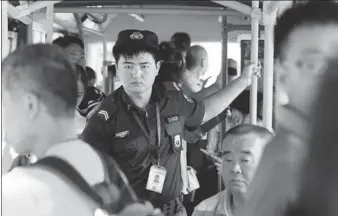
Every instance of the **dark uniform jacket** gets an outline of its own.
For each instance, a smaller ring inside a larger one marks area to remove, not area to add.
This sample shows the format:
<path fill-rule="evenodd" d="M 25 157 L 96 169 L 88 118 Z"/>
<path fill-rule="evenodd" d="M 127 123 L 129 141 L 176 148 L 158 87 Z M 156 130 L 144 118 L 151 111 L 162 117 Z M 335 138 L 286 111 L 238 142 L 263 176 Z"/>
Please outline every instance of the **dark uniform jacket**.
<path fill-rule="evenodd" d="M 116 90 L 103 101 L 100 108 L 88 122 L 86 127 L 82 135 L 83 139 L 95 147 L 108 152 L 118 163 L 128 178 L 133 188 L 141 199 L 151 200 L 154 205 L 159 206 L 177 198 L 181 194 L 182 184 L 180 157 L 182 146 L 182 142 L 177 143 L 174 140 L 175 135 L 182 135 L 183 128 L 190 130 L 194 130 L 201 124 L 205 111 L 204 104 L 184 96 L 173 82 L 167 82 L 158 87 L 154 87 L 151 99 L 146 109 L 142 110 L 134 105 L 122 87 Z M 167 171 L 162 194 L 157 194 L 146 190 L 146 186 L 150 168 L 154 163 L 154 150 L 156 153 L 157 134 L 156 110 L 155 102 L 159 104 L 161 123 L 161 145 L 159 149 L 160 166 L 163 166 Z M 136 113 L 141 121 L 150 134 L 150 138 L 155 145 L 149 143 L 149 141 L 133 116 L 132 112 Z"/>

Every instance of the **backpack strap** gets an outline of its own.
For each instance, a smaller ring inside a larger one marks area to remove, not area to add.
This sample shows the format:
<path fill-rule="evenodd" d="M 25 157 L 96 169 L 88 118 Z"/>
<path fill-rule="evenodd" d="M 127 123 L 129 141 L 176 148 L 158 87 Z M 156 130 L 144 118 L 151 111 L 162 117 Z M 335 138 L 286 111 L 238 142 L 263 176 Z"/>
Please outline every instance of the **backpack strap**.
<path fill-rule="evenodd" d="M 81 191 L 88 197 L 97 204 L 101 207 L 103 202 L 102 199 L 92 188 L 80 174 L 74 167 L 65 161 L 57 157 L 52 156 L 48 156 L 38 161 L 30 166 L 41 166 L 46 168 L 57 174 L 61 174 L 62 177 L 69 182 L 74 186 Z"/>
<path fill-rule="evenodd" d="M 120 190 L 126 190 L 125 192 L 129 195 L 132 202 L 139 202 L 139 198 L 131 187 L 128 180 L 126 176 L 117 163 L 113 158 L 109 156 L 105 153 L 99 150 L 95 149 L 101 160 L 105 165 L 104 168 L 105 177 L 105 181 L 109 184 L 115 184 L 118 176 L 120 183 L 122 183 L 122 185 L 118 185 Z M 120 187 L 123 185 L 123 188 Z"/>

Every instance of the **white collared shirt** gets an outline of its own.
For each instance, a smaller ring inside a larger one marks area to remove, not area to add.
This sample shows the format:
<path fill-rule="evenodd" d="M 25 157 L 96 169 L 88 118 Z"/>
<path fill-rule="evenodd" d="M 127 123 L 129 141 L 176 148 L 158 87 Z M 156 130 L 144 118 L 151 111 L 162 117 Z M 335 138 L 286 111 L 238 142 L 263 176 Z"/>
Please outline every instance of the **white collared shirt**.
<path fill-rule="evenodd" d="M 196 206 L 192 215 L 193 216 L 232 216 L 232 215 L 230 211 L 226 206 L 227 201 L 227 194 L 226 190 L 223 191 L 203 201 L 198 205 Z"/>
<path fill-rule="evenodd" d="M 43 168 L 35 167 L 18 167 L 2 176 L 2 216 L 9 216 L 23 215 L 28 216 L 73 216 L 78 215 L 85 216 L 94 215 L 95 206 L 91 205 L 86 197 L 62 179 L 53 173 Z M 66 143 L 58 144 L 47 151 L 46 155 L 57 156 L 63 159 L 72 165 L 90 185 L 104 181 L 104 174 L 103 165 L 97 153 L 87 144 L 79 140 L 74 140 Z"/>

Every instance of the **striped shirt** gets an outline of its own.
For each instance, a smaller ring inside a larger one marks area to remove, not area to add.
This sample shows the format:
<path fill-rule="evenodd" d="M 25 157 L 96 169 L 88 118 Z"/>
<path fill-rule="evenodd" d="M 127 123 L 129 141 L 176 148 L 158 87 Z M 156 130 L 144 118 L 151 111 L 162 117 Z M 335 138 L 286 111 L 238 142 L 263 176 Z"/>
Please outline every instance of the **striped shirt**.
<path fill-rule="evenodd" d="M 106 96 L 102 91 L 94 87 L 88 87 L 86 91 L 85 95 L 81 103 L 78 107 L 78 111 L 83 117 L 87 117 L 87 116 L 96 106 L 100 104 L 100 103 Z"/>

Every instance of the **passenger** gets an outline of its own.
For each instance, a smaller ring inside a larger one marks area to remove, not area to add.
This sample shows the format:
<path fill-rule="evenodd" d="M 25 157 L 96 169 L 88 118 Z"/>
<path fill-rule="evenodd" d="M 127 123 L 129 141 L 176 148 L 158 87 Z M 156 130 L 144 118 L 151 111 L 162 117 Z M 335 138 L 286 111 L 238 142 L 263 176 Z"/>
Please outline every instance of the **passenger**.
<path fill-rule="evenodd" d="M 187 63 L 189 70 L 185 70 L 184 61 L 182 61 L 182 55 L 168 42 L 162 42 L 160 45 L 160 54 L 163 61 L 160 69 L 159 74 L 156 78 L 156 82 L 175 81 L 181 86 L 184 93 L 196 97 L 200 100 L 221 89 L 221 85 L 207 89 L 208 93 L 205 94 L 202 89 L 203 83 L 200 78 L 208 70 L 208 56 L 206 50 L 200 46 L 192 46 L 188 51 L 186 64 Z M 213 154 L 217 152 L 218 133 L 216 129 L 211 130 L 208 134 L 200 137 L 196 140 L 192 142 L 188 137 L 186 132 L 185 137 L 190 143 L 187 150 L 187 157 L 188 165 L 197 170 L 197 177 L 201 186 L 196 192 L 189 195 L 185 200 L 185 204 L 188 215 L 191 215 L 195 206 L 203 200 L 217 193 L 218 191 L 218 179 L 217 170 L 214 165 L 214 161 L 210 160 L 210 157 L 205 156 L 200 150 L 202 148 Z M 232 67 L 235 67 L 232 62 Z"/>
<path fill-rule="evenodd" d="M 186 69 L 182 75 L 181 79 L 182 79 L 183 84 L 182 88 L 184 92 L 188 92 L 195 93 L 200 92 L 203 88 L 204 83 L 203 82 L 201 78 L 207 71 L 209 66 L 208 55 L 207 51 L 201 46 L 197 45 L 193 45 L 195 46 L 190 47 L 187 53 L 186 60 Z"/>
<path fill-rule="evenodd" d="M 232 114 L 230 118 L 228 118 L 227 125 L 227 131 L 231 128 L 240 124 L 249 124 L 250 122 L 250 90 L 244 90 L 233 102 L 231 105 L 231 112 Z M 263 112 L 263 96 L 262 92 L 257 92 L 257 125 L 263 126 L 263 120 L 262 116 Z"/>
<path fill-rule="evenodd" d="M 88 87 L 94 87 L 97 81 L 97 78 L 96 73 L 91 67 L 87 66 L 85 68 L 88 78 Z"/>
<path fill-rule="evenodd" d="M 275 66 L 276 72 L 279 76 L 280 87 L 282 91 L 286 93 L 289 99 L 289 104 L 278 109 L 277 116 L 277 121 L 279 125 L 275 138 L 270 145 L 268 145 L 263 154 L 261 162 L 248 193 L 249 199 L 246 204 L 245 212 L 241 212 L 237 215 L 246 216 L 254 215 L 257 216 L 283 216 L 288 207 L 297 199 L 299 189 L 297 184 L 304 156 L 307 151 L 307 141 L 310 134 L 308 121 L 312 119 L 311 112 L 313 105 L 317 100 L 319 85 L 325 75 L 325 69 L 328 59 L 338 56 L 338 39 L 336 36 L 338 33 L 338 4 L 334 2 L 324 1 L 311 1 L 311 2 L 297 5 L 285 11 L 277 21 L 275 28 L 275 53 L 277 58 Z"/>
<path fill-rule="evenodd" d="M 65 52 L 69 61 L 75 64 L 77 64 L 81 65 L 84 69 L 85 65 L 85 59 L 84 46 L 84 42 L 79 38 L 75 36 L 67 36 L 60 37 L 54 40 L 53 43 L 54 44 L 59 46 L 64 49 Z"/>
<path fill-rule="evenodd" d="M 185 57 L 187 52 L 191 45 L 191 39 L 188 33 L 182 32 L 177 32 L 171 37 L 171 41 L 174 45 L 175 49 L 180 52 L 183 56 L 184 57 Z"/>
<path fill-rule="evenodd" d="M 185 68 L 185 61 L 183 55 L 178 51 L 176 49 L 172 43 L 168 42 L 162 42 L 159 46 L 159 57 L 161 61 L 161 65 L 158 76 L 156 76 L 155 83 L 159 85 L 162 83 L 170 81 L 175 82 L 180 85 L 181 85 L 181 81 L 182 73 L 184 72 Z"/>
<path fill-rule="evenodd" d="M 337 146 L 338 136 L 337 132 L 338 124 L 337 118 L 333 118 L 337 114 L 338 102 L 336 95 L 338 91 L 338 81 L 337 77 L 338 67 L 338 58 L 336 57 L 329 61 L 324 80 L 320 85 L 320 90 L 313 108 L 311 117 L 312 119 L 310 128 L 312 132 L 309 141 L 309 147 L 307 159 L 300 173 L 301 178 L 298 183 L 300 195 L 297 200 L 291 204 L 283 216 L 290 216 L 294 215 L 301 216 L 319 216 L 323 215 L 330 216 L 334 216 L 338 215 L 338 171 L 337 167 L 338 161 L 338 144 Z"/>
<path fill-rule="evenodd" d="M 88 78 L 87 74 L 81 65 L 77 64 L 75 64 L 76 73 L 77 77 L 77 102 L 76 104 L 78 108 L 77 109 L 78 112 L 76 112 L 76 130 L 77 134 L 81 134 L 86 124 L 86 118 L 83 116 L 82 116 L 79 108 L 83 101 L 83 100 L 87 94 L 88 84 Z"/>
<path fill-rule="evenodd" d="M 92 116 L 90 114 L 101 102 L 106 96 L 102 91 L 93 86 L 94 81 L 92 80 L 96 80 L 96 75 L 94 70 L 87 66 L 86 69 L 86 74 L 90 76 L 89 78 L 88 76 L 88 86 L 86 89 L 86 93 L 81 103 L 79 104 L 78 109 L 79 113 L 84 117 L 90 118 L 88 117 Z"/>
<path fill-rule="evenodd" d="M 118 75 L 121 79 L 122 87 L 115 91 L 104 100 L 99 110 L 89 121 L 82 135 L 84 140 L 103 151 L 108 152 L 115 158 L 129 179 L 134 189 L 140 197 L 151 201 L 156 206 L 162 208 L 167 215 L 185 215 L 181 194 L 182 184 L 180 158 L 182 147 L 182 138 L 181 134 L 184 127 L 188 130 L 194 130 L 199 127 L 202 121 L 207 121 L 217 115 L 228 106 L 233 99 L 250 84 L 254 65 L 249 65 L 244 71 L 241 77 L 224 89 L 205 100 L 200 102 L 183 95 L 179 88 L 171 81 L 157 87 L 153 85 L 161 65 L 160 65 L 158 53 L 159 47 L 157 35 L 152 32 L 136 30 L 125 30 L 120 32 L 112 52 L 117 62 L 116 67 Z M 160 173 L 162 181 L 159 190 L 153 190 L 151 182 L 155 173 Z"/>
<path fill-rule="evenodd" d="M 85 60 L 84 45 L 83 41 L 79 38 L 75 36 L 64 36 L 58 38 L 53 41 L 53 44 L 57 45 L 64 49 L 65 52 L 69 60 L 73 63 L 78 64 L 85 68 Z M 85 98 L 78 107 L 78 110 L 82 116 L 87 117 L 87 116 L 90 112 L 92 110 L 105 98 L 105 95 L 100 91 L 89 91 L 88 96 L 85 96 Z"/>
<path fill-rule="evenodd" d="M 77 79 L 77 106 L 79 106 L 83 100 L 84 96 L 85 98 L 87 87 L 88 89 L 88 78 L 87 74 L 81 65 L 77 64 L 75 64 L 76 73 Z"/>
<path fill-rule="evenodd" d="M 77 104 L 78 106 L 81 102 L 85 94 L 85 91 L 87 83 L 87 78 L 86 74 L 84 70 L 80 65 L 76 64 L 75 64 L 77 75 L 77 91 L 78 89 L 77 98 Z M 6 168 L 6 172 L 10 171 L 16 167 L 23 166 L 25 166 L 34 162 L 36 160 L 35 159 L 34 155 L 17 155 L 16 157 L 11 160 L 11 164 L 9 169 Z M 86 122 L 85 118 L 82 117 L 77 114 L 76 117 L 76 129 L 78 134 L 81 134 L 85 126 Z M 7 148 L 8 150 L 9 145 L 6 149 L 8 152 Z"/>
<path fill-rule="evenodd" d="M 176 82 L 180 86 L 185 85 L 182 79 L 182 75 L 185 71 L 184 58 L 180 52 L 169 42 L 162 42 L 159 47 L 160 51 L 159 52 L 162 62 L 159 74 L 156 78 L 155 83 L 163 83 L 167 81 L 172 81 Z M 189 149 L 196 149 L 197 153 L 203 157 L 203 155 L 200 151 L 200 148 L 205 148 L 206 144 L 206 138 L 204 135 L 205 139 L 198 141 L 192 146 L 191 145 L 187 146 L 186 140 L 183 140 L 182 144 L 183 146 L 183 150 L 181 156 L 181 163 L 183 183 L 183 194 L 188 195 L 184 200 L 184 205 L 186 208 L 188 215 L 191 215 L 194 207 L 192 203 L 190 198 L 195 196 L 195 187 L 189 187 L 189 185 L 194 185 L 194 181 L 192 175 L 199 179 L 196 175 L 196 168 L 200 168 L 202 166 L 208 167 L 208 164 L 203 164 L 205 161 L 202 160 L 197 162 L 198 166 L 194 164 L 187 163 L 187 156 L 190 160 L 191 156 Z M 197 175 L 204 174 L 206 172 L 200 172 L 200 169 L 198 169 Z M 187 133 L 184 133 L 183 138 L 186 139 L 187 137 Z M 216 180 L 217 178 L 217 172 L 215 172 Z M 199 193 L 200 189 L 196 192 Z M 217 187 L 215 193 L 217 193 Z M 187 92 L 189 95 L 190 91 Z M 190 176 L 188 179 L 188 174 Z M 181 90 L 184 91 L 184 89 Z"/>
<path fill-rule="evenodd" d="M 55 157 L 63 160 L 73 167 L 88 184 L 92 186 L 104 181 L 105 176 L 104 165 L 98 153 L 86 143 L 78 139 L 75 129 L 75 119 L 77 96 L 77 79 L 73 64 L 68 61 L 60 48 L 46 44 L 35 44 L 26 46 L 11 53 L 2 63 L 3 104 L 4 118 L 3 125 L 6 129 L 7 141 L 20 155 L 33 154 L 40 160 Z M 95 205 L 84 194 L 55 172 L 41 165 L 33 165 L 25 167 L 18 167 L 2 176 L 2 215 L 7 216 L 19 215 L 32 216 L 40 215 L 53 216 L 94 215 Z M 128 207 L 121 213 L 135 213 L 131 215 L 150 215 L 153 211 L 152 205 L 148 204 L 135 204 Z"/>
<path fill-rule="evenodd" d="M 218 177 L 217 173 L 220 174 L 221 172 L 221 167 L 222 159 L 217 157 L 217 160 L 215 157 L 211 162 L 210 158 L 201 153 L 200 148 L 204 148 L 213 155 L 217 156 L 220 150 L 217 145 L 219 138 L 219 128 L 215 128 L 208 132 L 208 140 L 207 145 L 201 146 L 201 143 L 197 148 L 193 145 L 189 145 L 188 151 L 189 159 L 189 164 L 197 170 L 198 176 L 200 183 L 201 187 L 196 193 L 194 202 L 195 206 L 203 200 L 217 193 L 218 189 Z M 226 131 L 227 131 L 236 126 L 243 124 L 250 124 L 250 110 L 249 106 L 250 102 L 250 90 L 245 90 L 231 103 L 231 116 L 227 117 Z M 257 125 L 262 126 L 263 96 L 261 92 L 258 92 L 257 111 Z"/>
<path fill-rule="evenodd" d="M 196 192 L 191 195 L 190 199 L 186 199 L 185 204 L 186 205 L 188 214 L 191 215 L 196 205 L 203 200 L 217 193 L 218 191 L 217 183 L 218 179 L 217 171 L 213 165 L 212 161 L 201 152 L 200 149 L 207 149 L 208 152 L 214 152 L 217 145 L 217 133 L 209 133 L 203 135 L 201 138 L 194 142 L 189 141 L 187 152 L 187 163 L 197 171 L 197 177 L 200 184 L 200 188 Z M 201 78 L 205 74 L 208 69 L 208 53 L 202 46 L 196 45 L 188 49 L 186 57 L 186 69 L 182 74 L 181 78 L 182 86 L 182 91 L 186 94 L 201 100 L 207 97 L 201 96 L 200 92 L 203 91 L 204 83 Z M 220 88 L 216 90 L 222 89 Z"/>
<path fill-rule="evenodd" d="M 246 199 L 246 192 L 250 184 L 260 160 L 265 145 L 270 141 L 273 136 L 268 130 L 262 127 L 254 125 L 244 124 L 245 125 L 240 125 L 233 128 L 228 131 L 223 141 L 222 161 L 223 159 L 221 175 L 226 189 L 218 194 L 207 199 L 200 203 L 194 210 L 193 216 L 215 216 L 219 215 L 230 216 L 235 214 L 243 205 Z"/>
<path fill-rule="evenodd" d="M 230 58 L 229 60 L 228 58 L 228 81 L 229 83 L 233 81 L 237 78 L 238 78 L 239 74 L 238 75 L 237 62 L 235 60 Z"/>

